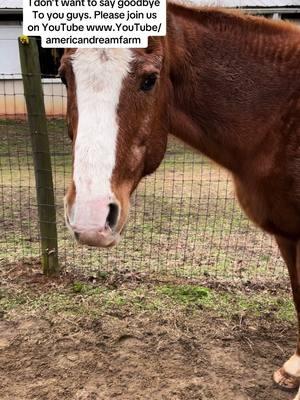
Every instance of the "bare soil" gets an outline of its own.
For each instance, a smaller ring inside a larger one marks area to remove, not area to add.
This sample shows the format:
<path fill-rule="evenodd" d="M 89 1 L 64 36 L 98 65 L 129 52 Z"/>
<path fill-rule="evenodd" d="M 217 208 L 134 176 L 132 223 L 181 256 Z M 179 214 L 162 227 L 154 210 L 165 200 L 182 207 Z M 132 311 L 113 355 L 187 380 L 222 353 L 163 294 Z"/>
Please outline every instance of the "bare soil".
<path fill-rule="evenodd" d="M 280 366 L 292 352 L 296 337 L 295 323 L 276 320 L 272 317 L 236 315 L 222 318 L 214 311 L 199 307 L 193 308 L 169 307 L 155 310 L 116 306 L 107 307 L 98 315 L 92 313 L 78 314 L 67 313 L 67 307 L 60 312 L 49 304 L 46 310 L 38 304 L 43 294 L 54 295 L 66 292 L 80 277 L 70 275 L 56 279 L 48 279 L 32 268 L 8 268 L 1 276 L 2 290 L 7 300 L 12 298 L 11 293 L 23 295 L 25 299 L 35 296 L 23 309 L 14 306 L 2 312 L 0 323 L 0 400 L 55 400 L 59 399 L 86 400 L 109 400 L 113 399 L 132 400 L 268 400 L 290 399 L 293 395 L 282 392 L 272 384 L 272 374 L 274 369 Z M 120 286 L 129 293 L 138 288 L 140 282 L 133 277 L 130 281 L 102 283 L 103 285 Z M 84 295 L 76 294 L 76 301 L 86 302 Z M 149 281 L 146 286 L 150 287 L 154 283 Z"/>

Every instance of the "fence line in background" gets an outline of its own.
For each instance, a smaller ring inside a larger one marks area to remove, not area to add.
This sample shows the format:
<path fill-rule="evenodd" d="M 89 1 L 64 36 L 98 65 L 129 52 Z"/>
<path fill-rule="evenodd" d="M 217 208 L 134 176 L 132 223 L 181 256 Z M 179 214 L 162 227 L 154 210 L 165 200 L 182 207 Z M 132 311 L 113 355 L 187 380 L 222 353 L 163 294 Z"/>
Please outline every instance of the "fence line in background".
<path fill-rule="evenodd" d="M 250 281 L 254 282 L 286 279 L 286 271 L 273 239 L 255 228 L 241 211 L 236 201 L 230 175 L 170 137 L 168 148 L 164 161 L 156 173 L 142 181 L 132 199 L 132 206 L 128 224 L 121 242 L 116 248 L 106 250 L 83 247 L 76 244 L 64 225 L 63 196 L 71 178 L 72 158 L 71 144 L 68 138 L 65 118 L 60 117 L 47 119 L 55 199 L 56 223 L 50 213 L 42 217 L 38 211 L 40 206 L 45 206 L 45 210 L 54 210 L 50 197 L 45 201 L 35 197 L 34 160 L 40 151 L 31 147 L 31 136 L 26 111 L 20 113 L 20 101 L 24 101 L 24 94 L 20 90 L 19 75 L 9 75 L 9 80 L 0 75 L 0 103 L 2 115 L 0 119 L 0 264 L 24 262 L 36 264 L 45 250 L 39 240 L 55 240 L 55 232 L 39 234 L 39 224 L 45 222 L 50 226 L 56 226 L 60 267 L 68 269 L 78 269 L 90 275 L 102 276 L 113 271 L 123 273 L 127 271 L 142 272 L 153 272 L 225 280 Z M 54 77 L 46 82 L 42 79 L 45 100 L 50 110 L 56 110 L 59 116 L 65 114 L 66 94 L 60 83 Z M 35 108 L 35 114 L 41 114 L 40 109 Z M 50 165 L 44 169 L 50 171 Z M 43 125 L 42 132 L 47 132 Z"/>

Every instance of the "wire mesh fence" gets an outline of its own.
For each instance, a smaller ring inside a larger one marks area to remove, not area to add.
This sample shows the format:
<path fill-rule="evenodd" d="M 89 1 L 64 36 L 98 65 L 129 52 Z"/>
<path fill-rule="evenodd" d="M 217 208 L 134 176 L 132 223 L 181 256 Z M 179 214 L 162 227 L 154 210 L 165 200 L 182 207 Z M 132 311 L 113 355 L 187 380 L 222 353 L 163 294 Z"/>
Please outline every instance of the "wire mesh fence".
<path fill-rule="evenodd" d="M 156 173 L 142 181 L 131 199 L 132 206 L 129 221 L 121 243 L 116 247 L 108 250 L 85 247 L 77 245 L 64 225 L 63 196 L 71 177 L 72 159 L 70 142 L 65 121 L 66 95 L 63 85 L 55 77 L 43 79 L 44 96 L 48 121 L 48 129 L 55 193 L 57 220 L 59 258 L 61 267 L 68 269 L 79 269 L 90 274 L 100 274 L 105 271 L 120 270 L 131 270 L 157 272 L 182 276 L 205 277 L 220 279 L 234 279 L 256 281 L 263 280 L 286 279 L 286 271 L 273 239 L 253 226 L 240 209 L 236 199 L 230 176 L 223 170 L 170 136 L 165 159 Z M 38 261 L 41 253 L 32 151 L 21 76 L 1 74 L 0 79 L 0 186 L 1 205 L 0 216 L 0 264 Z"/>

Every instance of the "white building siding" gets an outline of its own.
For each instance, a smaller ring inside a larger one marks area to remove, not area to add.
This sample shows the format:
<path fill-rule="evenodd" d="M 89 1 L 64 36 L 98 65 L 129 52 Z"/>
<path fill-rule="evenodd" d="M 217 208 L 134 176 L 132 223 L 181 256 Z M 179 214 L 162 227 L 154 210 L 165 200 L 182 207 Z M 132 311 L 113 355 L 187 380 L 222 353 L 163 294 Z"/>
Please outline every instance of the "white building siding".
<path fill-rule="evenodd" d="M 15 9 L 16 8 L 20 8 L 20 10 L 23 6 L 23 0 L 0 0 L 0 9 L 3 8 L 11 8 Z"/>
<path fill-rule="evenodd" d="M 0 74 L 15 74 L 21 72 L 19 57 L 18 44 L 18 38 L 22 33 L 22 25 L 0 25 L 0 55 L 1 53 L 0 62 Z"/>
<path fill-rule="evenodd" d="M 0 119 L 3 115 L 7 116 L 26 115 L 26 109 L 25 100 L 23 92 L 23 83 L 21 79 L 8 79 L 2 80 L 0 79 Z M 66 114 L 67 100 L 65 88 L 58 79 L 42 79 L 45 109 L 47 116 L 60 116 Z"/>
<path fill-rule="evenodd" d="M 11 21 L 7 24 L 4 20 L 0 25 L 0 115 L 10 115 L 25 114 L 26 109 L 23 92 L 23 86 L 21 78 L 21 72 L 18 47 L 18 38 L 22 33 L 22 26 L 16 22 Z M 187 0 L 185 1 L 201 5 L 220 6 L 234 8 L 238 7 L 245 8 L 250 8 L 252 12 L 258 12 L 259 8 L 261 13 L 271 13 L 283 11 L 292 14 L 300 11 L 300 0 Z M 58 79 L 51 80 L 47 79 L 42 81 L 45 97 L 46 114 L 54 116 L 61 115 L 66 109 L 66 98 L 65 89 Z M 15 13 L 16 9 L 20 15 L 22 11 L 23 0 L 0 0 L 0 13 Z M 300 22 L 300 14 L 294 14 L 293 18 L 293 22 Z M 14 79 L 11 74 L 15 74 Z M 181 2 L 185 0 L 177 0 Z M 294 7 L 298 7 L 297 11 Z M 299 16 L 299 20 L 295 19 Z"/>

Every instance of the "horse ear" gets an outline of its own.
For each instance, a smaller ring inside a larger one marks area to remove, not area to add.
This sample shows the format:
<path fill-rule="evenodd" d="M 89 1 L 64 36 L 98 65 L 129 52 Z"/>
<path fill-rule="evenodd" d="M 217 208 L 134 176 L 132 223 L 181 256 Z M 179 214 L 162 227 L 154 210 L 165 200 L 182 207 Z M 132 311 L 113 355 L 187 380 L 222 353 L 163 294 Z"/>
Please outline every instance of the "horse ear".
<path fill-rule="evenodd" d="M 157 36 L 149 36 L 148 39 L 148 46 L 145 50 L 147 54 L 151 54 L 152 53 L 157 52 L 162 49 L 161 48 L 162 46 L 161 37 Z"/>

